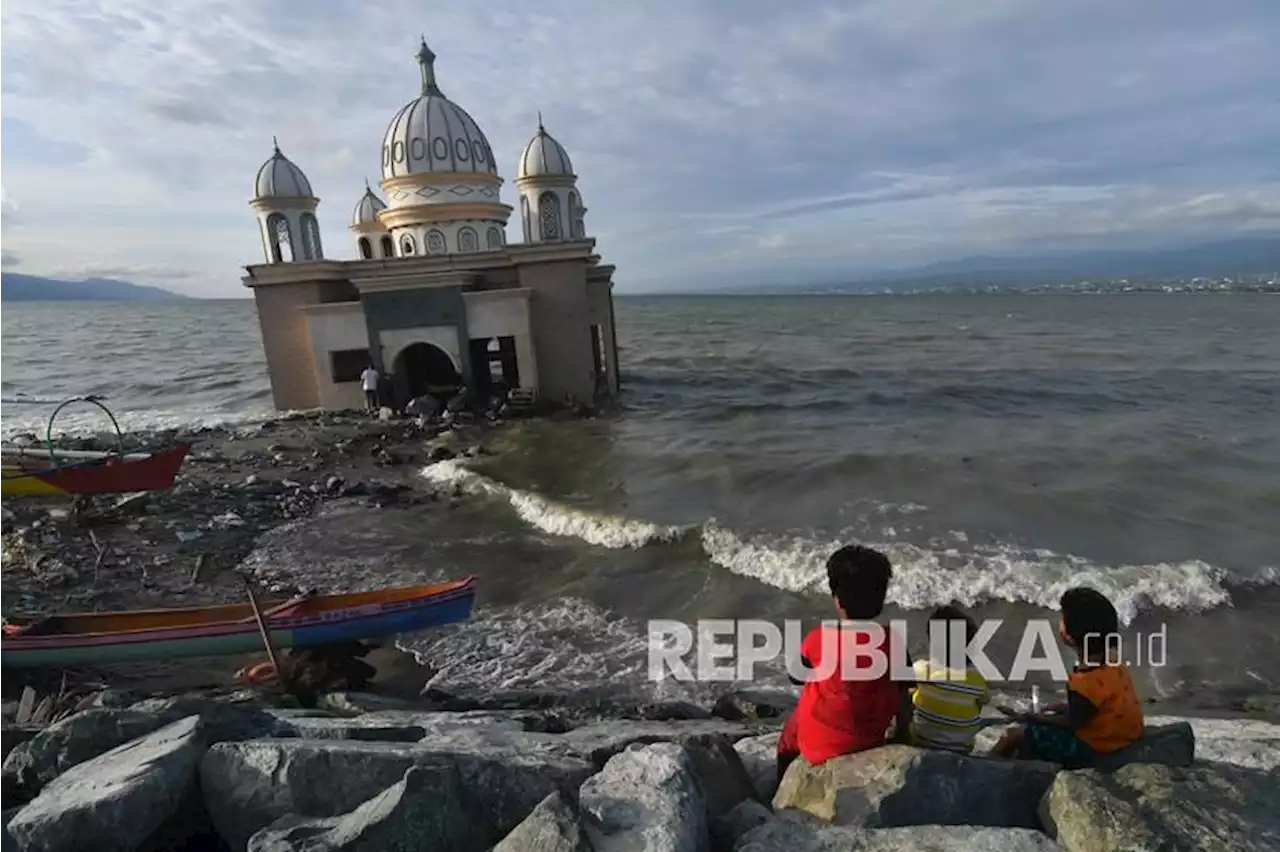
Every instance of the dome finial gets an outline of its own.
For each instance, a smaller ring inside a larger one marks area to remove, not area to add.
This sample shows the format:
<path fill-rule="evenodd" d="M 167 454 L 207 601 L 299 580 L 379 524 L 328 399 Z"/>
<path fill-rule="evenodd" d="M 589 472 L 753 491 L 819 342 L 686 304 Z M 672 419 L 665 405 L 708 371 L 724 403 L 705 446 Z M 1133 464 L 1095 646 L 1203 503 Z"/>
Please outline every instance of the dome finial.
<path fill-rule="evenodd" d="M 539 133 L 545 133 L 545 129 L 543 125 L 543 120 L 541 111 L 539 109 L 538 114 L 538 129 Z"/>
<path fill-rule="evenodd" d="M 436 82 L 434 68 L 434 63 L 436 56 L 427 45 L 424 35 L 422 36 L 417 58 L 420 65 L 422 80 L 422 94 L 441 94 Z"/>
<path fill-rule="evenodd" d="M 273 133 L 273 149 L 275 155 L 281 155 L 280 149 L 278 143 L 277 137 Z"/>

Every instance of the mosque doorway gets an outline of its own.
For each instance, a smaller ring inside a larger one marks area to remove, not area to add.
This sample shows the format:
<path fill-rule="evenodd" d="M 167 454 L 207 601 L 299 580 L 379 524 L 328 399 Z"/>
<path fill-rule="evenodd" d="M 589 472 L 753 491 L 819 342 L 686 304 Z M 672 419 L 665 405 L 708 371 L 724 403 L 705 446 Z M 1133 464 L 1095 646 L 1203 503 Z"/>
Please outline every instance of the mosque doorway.
<path fill-rule="evenodd" d="M 424 342 L 418 342 L 408 346 L 399 353 L 394 360 L 393 371 L 395 390 L 398 404 L 404 406 L 412 399 L 428 393 L 442 402 L 452 397 L 462 386 L 462 379 L 449 356 L 440 347 Z"/>

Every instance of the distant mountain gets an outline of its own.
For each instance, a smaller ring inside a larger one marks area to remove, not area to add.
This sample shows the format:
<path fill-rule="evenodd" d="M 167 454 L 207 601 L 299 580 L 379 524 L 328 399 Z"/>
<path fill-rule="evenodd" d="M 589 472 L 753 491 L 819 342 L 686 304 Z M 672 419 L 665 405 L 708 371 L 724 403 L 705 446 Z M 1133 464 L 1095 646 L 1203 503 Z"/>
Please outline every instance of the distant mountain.
<path fill-rule="evenodd" d="M 77 281 L 68 281 L 15 273 L 0 273 L 0 300 L 5 302 L 18 301 L 151 301 L 185 299 L 189 298 L 157 287 L 140 285 L 111 279 L 93 278 Z"/>

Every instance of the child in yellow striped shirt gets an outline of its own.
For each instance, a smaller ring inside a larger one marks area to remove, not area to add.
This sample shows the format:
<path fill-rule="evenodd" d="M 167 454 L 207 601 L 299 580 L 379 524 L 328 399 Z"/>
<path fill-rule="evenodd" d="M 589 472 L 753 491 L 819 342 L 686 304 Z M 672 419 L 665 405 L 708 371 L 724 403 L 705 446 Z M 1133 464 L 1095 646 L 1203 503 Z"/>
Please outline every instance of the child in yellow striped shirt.
<path fill-rule="evenodd" d="M 948 638 L 944 661 L 927 658 L 916 662 L 914 666 L 916 684 L 913 693 L 912 743 L 921 747 L 945 749 L 968 754 L 972 751 L 975 736 L 980 728 L 981 707 L 989 700 L 989 689 L 985 678 L 965 661 L 963 669 L 953 669 L 948 666 L 953 657 L 964 659 L 959 649 L 952 653 L 950 642 L 952 622 L 961 622 L 964 626 L 964 642 L 968 644 L 976 630 L 975 623 L 964 613 L 954 606 L 943 606 L 930 615 L 930 632 L 943 631 Z"/>

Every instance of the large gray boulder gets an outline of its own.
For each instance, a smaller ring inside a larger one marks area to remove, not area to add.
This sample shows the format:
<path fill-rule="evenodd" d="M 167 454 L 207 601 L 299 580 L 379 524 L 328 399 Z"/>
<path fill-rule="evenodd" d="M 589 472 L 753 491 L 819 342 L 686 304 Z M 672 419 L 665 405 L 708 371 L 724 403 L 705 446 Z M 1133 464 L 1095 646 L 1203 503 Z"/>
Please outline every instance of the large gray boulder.
<path fill-rule="evenodd" d="M 198 765 L 203 748 L 199 717 L 191 716 L 72 767 L 44 787 L 39 796 L 11 818 L 7 829 L 24 852 L 134 852 L 177 811 L 194 787 Z"/>
<path fill-rule="evenodd" d="M 42 786 L 67 769 L 178 720 L 198 714 L 201 718 L 201 734 L 206 743 L 275 735 L 288 735 L 288 729 L 282 729 L 279 718 L 256 704 L 230 701 L 201 694 L 188 694 L 167 698 L 149 699 L 126 708 L 92 708 L 77 713 L 46 728 L 26 742 L 16 746 L 6 757 L 2 769 L 5 790 L 22 801 L 34 795 Z"/>
<path fill-rule="evenodd" d="M 1062 852 L 1060 846 L 1038 831 L 1022 828 L 995 828 L 964 826 L 927 826 L 873 830 L 812 824 L 785 820 L 774 820 L 761 825 L 742 837 L 734 848 L 735 852 Z"/>
<path fill-rule="evenodd" d="M 253 835 L 248 843 L 248 852 L 416 852 L 428 848 L 442 852 L 481 852 L 486 846 L 471 842 L 470 825 L 456 772 L 410 767 L 400 781 L 346 815 L 333 818 L 312 819 L 285 817 Z"/>
<path fill-rule="evenodd" d="M 1087 770 L 1060 773 L 1042 800 L 1041 815 L 1045 830 L 1069 852 L 1105 852 L 1135 849 L 1150 849 L 1165 852 L 1257 852 L 1280 849 L 1280 773 L 1219 764 L 1177 768 L 1151 764 L 1130 764 L 1110 774 Z"/>
<path fill-rule="evenodd" d="M 800 757 L 789 767 L 773 800 L 775 810 L 797 809 L 834 824 L 882 828 L 930 824 L 1038 828 L 1038 803 L 1052 782 L 1058 766 L 1036 762 L 987 759 L 901 745 L 888 745 L 840 757 L 814 767 Z"/>
<path fill-rule="evenodd" d="M 28 740 L 15 746 L 6 757 L 1 771 L 6 790 L 21 799 L 30 798 L 46 784 L 71 767 L 96 757 L 118 746 L 155 731 L 165 724 L 161 717 L 141 711 L 102 708 L 83 711 L 51 725 Z"/>
<path fill-rule="evenodd" d="M 709 825 L 712 850 L 731 850 L 738 839 L 758 827 L 775 819 L 774 815 L 768 807 L 754 799 L 742 801 L 729 811 L 717 817 L 712 818 Z"/>
<path fill-rule="evenodd" d="M 737 741 L 734 746 L 746 770 L 751 777 L 758 796 L 765 801 L 771 800 L 777 788 L 777 744 L 781 734 L 776 732 L 768 734 L 744 738 Z"/>
<path fill-rule="evenodd" d="M 1177 767 L 1191 765 L 1195 755 L 1195 736 L 1191 725 L 1185 722 L 1179 722 L 1168 725 L 1147 725 L 1141 738 L 1130 745 L 1115 752 L 1099 756 L 1094 767 L 1102 772 L 1113 772 L 1126 765 L 1133 763 L 1152 763 Z"/>
<path fill-rule="evenodd" d="M 1280 767 L 1280 724 L 1255 719 L 1227 719 L 1155 717 L 1146 719 L 1148 726 L 1163 726 L 1182 722 L 1190 725 L 1194 733 L 1197 762 L 1209 761 L 1260 770 L 1274 770 Z"/>
<path fill-rule="evenodd" d="M 731 691 L 721 696 L 716 702 L 711 712 L 713 716 L 734 721 L 771 721 L 779 723 L 794 710 L 799 698 L 798 691 L 789 690 L 745 688 Z"/>
<path fill-rule="evenodd" d="M 689 753 L 679 745 L 664 742 L 641 746 L 633 746 L 609 759 L 602 770 L 584 783 L 580 791 L 580 806 L 588 818 L 588 837 L 595 852 L 708 852 L 709 841 L 705 799 L 696 777 Z"/>
<path fill-rule="evenodd" d="M 494 848 L 492 852 L 594 852 L 587 837 L 580 811 L 572 798 L 556 791 L 546 797 L 523 821 Z"/>
<path fill-rule="evenodd" d="M 417 766 L 436 773 L 456 772 L 465 799 L 473 833 L 491 845 L 501 839 L 553 791 L 574 789 L 594 771 L 593 765 L 571 754 L 500 739 L 497 735 L 518 736 L 516 732 L 478 728 L 450 737 L 438 736 L 428 742 L 410 744 L 337 740 L 270 739 L 220 744 L 210 748 L 201 765 L 201 779 L 207 808 L 219 834 L 236 850 L 244 849 L 250 836 L 286 816 L 333 817 L 348 813 L 402 779 L 410 767 Z"/>
<path fill-rule="evenodd" d="M 648 744 L 660 742 L 707 745 L 715 741 L 731 743 L 750 734 L 750 729 L 741 723 L 718 720 L 641 721 L 637 720 L 616 720 L 582 726 L 562 734 L 546 735 L 544 741 L 558 744 L 602 767 L 614 756 L 633 744 Z"/>

